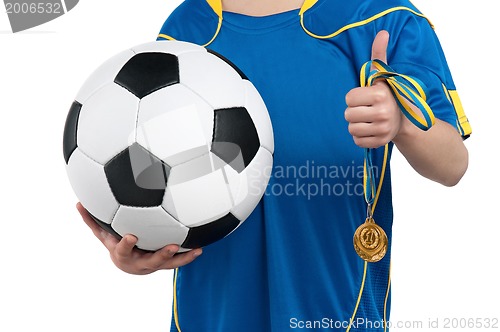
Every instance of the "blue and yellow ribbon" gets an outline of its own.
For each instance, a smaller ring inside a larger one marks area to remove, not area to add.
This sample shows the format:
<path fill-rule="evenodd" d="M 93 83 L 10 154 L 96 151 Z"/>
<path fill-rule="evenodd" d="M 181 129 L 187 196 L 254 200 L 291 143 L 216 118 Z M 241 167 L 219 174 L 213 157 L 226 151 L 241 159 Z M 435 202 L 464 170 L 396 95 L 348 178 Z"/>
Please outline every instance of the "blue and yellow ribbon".
<path fill-rule="evenodd" d="M 367 87 L 372 86 L 377 79 L 384 79 L 391 89 L 396 101 L 404 115 L 414 124 L 419 128 L 423 130 L 428 130 L 435 122 L 435 116 L 426 101 L 425 86 L 422 82 L 410 76 L 399 74 L 383 62 L 379 60 L 373 60 L 364 64 L 360 73 L 360 83 L 361 87 Z M 365 199 L 368 205 L 368 214 L 373 215 L 378 201 L 385 175 L 386 168 L 388 160 L 388 143 L 384 148 L 384 154 L 382 168 L 378 185 L 375 186 L 375 179 L 372 156 L 373 154 L 373 149 L 366 148 L 364 152 L 364 191 Z M 354 320 L 362 297 L 367 274 L 368 262 L 365 261 L 363 275 L 357 301 L 346 332 L 350 332 Z M 386 317 L 387 303 L 391 281 L 389 272 L 388 286 L 384 303 L 384 331 L 387 331 L 387 324 Z M 422 114 L 420 117 L 414 109 L 418 109 Z"/>
<path fill-rule="evenodd" d="M 399 107 L 408 120 L 420 129 L 425 131 L 431 128 L 435 122 L 435 117 L 433 112 L 430 107 L 426 102 L 427 98 L 425 91 L 425 85 L 417 79 L 409 76 L 397 73 L 390 67 L 380 60 L 372 60 L 365 63 L 362 67 L 360 73 L 360 83 L 361 87 L 370 87 L 376 82 L 374 81 L 383 79 L 388 84 Z M 364 152 L 364 189 L 365 199 L 373 214 L 377 199 L 380 192 L 381 182 L 377 188 L 375 187 L 372 157 L 372 149 L 366 148 Z M 387 162 L 387 153 L 384 153 L 384 166 Z M 385 172 L 385 165 L 382 170 L 382 177 Z M 418 115 L 419 110 L 422 115 Z M 385 149 L 387 150 L 387 143 Z"/>
<path fill-rule="evenodd" d="M 385 80 L 391 89 L 396 101 L 404 115 L 415 125 L 422 130 L 428 130 L 435 122 L 435 116 L 426 101 L 428 99 L 424 90 L 425 85 L 417 79 L 406 75 L 396 73 L 393 69 L 380 60 L 371 60 L 364 64 L 361 70 L 360 77 L 361 87 L 372 86 L 375 81 L 381 79 Z M 415 112 L 415 108 L 421 112 L 422 116 Z"/>

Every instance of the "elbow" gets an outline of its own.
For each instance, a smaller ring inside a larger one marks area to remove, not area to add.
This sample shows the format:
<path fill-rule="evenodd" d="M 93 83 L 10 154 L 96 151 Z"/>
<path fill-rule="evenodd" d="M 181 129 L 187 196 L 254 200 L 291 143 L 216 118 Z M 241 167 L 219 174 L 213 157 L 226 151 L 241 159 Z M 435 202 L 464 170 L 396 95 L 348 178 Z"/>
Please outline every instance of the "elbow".
<path fill-rule="evenodd" d="M 452 177 L 451 176 L 446 179 L 445 178 L 442 182 L 441 180 L 441 184 L 447 187 L 453 187 L 457 185 L 460 181 L 465 173 L 464 171 L 464 173 L 460 175 L 456 175 Z"/>
<path fill-rule="evenodd" d="M 453 163 L 453 164 L 446 173 L 440 182 L 447 187 L 452 187 L 458 184 L 465 174 L 468 168 L 469 161 L 469 157 L 467 149 L 466 150 L 465 146 L 463 152 L 460 158 L 458 158 L 458 162 Z"/>

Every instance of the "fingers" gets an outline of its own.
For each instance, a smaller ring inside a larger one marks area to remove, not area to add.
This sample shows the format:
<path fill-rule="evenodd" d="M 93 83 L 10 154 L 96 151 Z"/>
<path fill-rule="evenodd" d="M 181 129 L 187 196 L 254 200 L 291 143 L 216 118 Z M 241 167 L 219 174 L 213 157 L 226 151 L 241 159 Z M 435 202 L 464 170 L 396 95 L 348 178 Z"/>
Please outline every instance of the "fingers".
<path fill-rule="evenodd" d="M 171 269 L 183 266 L 189 264 L 202 254 L 202 248 L 194 249 L 190 251 L 185 253 L 177 254 L 180 246 L 174 245 L 168 245 L 160 250 L 156 251 L 145 263 L 148 268 L 153 270 L 164 269 Z"/>
<path fill-rule="evenodd" d="M 369 148 L 376 149 L 385 145 L 387 142 L 386 140 L 380 137 L 375 136 L 369 137 L 357 137 L 353 136 L 353 139 L 356 145 L 362 148 Z"/>
<path fill-rule="evenodd" d="M 370 123 L 374 122 L 378 119 L 378 115 L 374 112 L 372 108 L 367 106 L 360 106 L 358 107 L 350 107 L 346 109 L 345 114 L 345 119 L 350 123 Z"/>
<path fill-rule="evenodd" d="M 136 248 L 127 248 L 127 243 L 118 245 L 122 247 L 120 251 L 116 250 L 111 255 L 112 259 L 117 267 L 128 273 L 140 275 L 149 274 L 162 269 L 174 269 L 190 263 L 202 254 L 202 249 L 197 249 L 181 254 L 176 254 L 180 247 L 176 245 L 169 245 L 155 252 L 146 252 L 139 250 Z"/>
<path fill-rule="evenodd" d="M 125 235 L 117 245 L 116 243 L 114 250 L 110 250 L 112 259 L 117 267 L 128 273 L 143 275 L 164 269 L 174 269 L 190 263 L 202 254 L 202 249 L 195 249 L 189 252 L 178 254 L 179 246 L 174 244 L 165 246 L 165 247 L 155 252 L 148 252 L 137 249 L 135 246 L 138 240 L 135 236 L 129 235 Z"/>
<path fill-rule="evenodd" d="M 390 112 L 382 110 L 377 112 L 368 107 L 359 107 L 352 109 L 347 109 L 345 115 L 346 118 L 349 123 L 348 130 L 352 136 L 356 145 L 365 148 L 377 148 L 384 145 L 388 142 L 391 141 L 394 136 L 395 129 L 397 126 L 392 123 Z"/>
<path fill-rule="evenodd" d="M 153 253 L 146 263 L 146 265 L 153 269 L 156 268 L 156 269 L 160 268 L 172 259 L 179 249 L 179 245 L 175 245 L 171 244 L 173 245 L 168 245 L 161 249 Z"/>
<path fill-rule="evenodd" d="M 345 112 L 345 118 L 349 124 L 348 129 L 354 140 L 357 145 L 364 148 L 376 148 L 384 145 L 392 140 L 398 132 L 401 125 L 401 119 L 402 115 L 389 87 L 385 82 L 380 82 L 373 86 L 356 88 L 350 91 L 346 96 L 346 102 L 348 106 Z"/>
<path fill-rule="evenodd" d="M 82 218 L 88 226 L 89 226 L 92 230 L 96 224 L 88 212 L 79 201 L 76 205 L 76 207 Z"/>
<path fill-rule="evenodd" d="M 385 145 L 391 138 L 391 130 L 389 126 L 385 123 L 351 123 L 348 128 L 349 132 L 353 137 L 355 144 L 361 147 L 368 148 L 376 148 Z"/>
<path fill-rule="evenodd" d="M 138 240 L 135 236 L 127 234 L 116 244 L 116 246 L 114 249 L 114 254 L 118 260 L 123 261 L 130 259 L 133 253 L 134 248 Z"/>
<path fill-rule="evenodd" d="M 368 123 L 389 121 L 394 115 L 395 109 L 397 110 L 397 105 L 387 84 L 380 82 L 383 84 L 367 87 L 353 88 L 346 96 L 347 108 L 345 112 L 345 119 L 350 123 Z"/>
<path fill-rule="evenodd" d="M 360 138 L 369 137 L 380 137 L 384 138 L 391 134 L 391 129 L 389 124 L 385 122 L 377 123 L 369 123 L 359 122 L 357 123 L 350 123 L 348 127 L 349 132 L 352 136 Z"/>
<path fill-rule="evenodd" d="M 148 252 L 137 249 L 136 246 L 138 238 L 129 234 L 126 235 L 120 240 L 100 227 L 94 220 L 88 211 L 79 202 L 76 207 L 85 222 L 97 238 L 102 242 L 109 252 L 112 259 L 116 266 L 127 273 L 136 274 L 148 274 L 161 269 L 172 269 L 183 266 L 190 263 L 202 254 L 202 248 L 194 249 L 186 253 L 178 254 L 179 246 L 174 244 L 165 247 L 155 252 Z"/>
<path fill-rule="evenodd" d="M 375 85 L 368 87 L 360 87 L 350 90 L 347 94 L 345 98 L 346 103 L 348 107 L 371 106 L 382 102 L 392 95 L 386 83 L 382 81 L 378 81 Z"/>
<path fill-rule="evenodd" d="M 107 232 L 104 231 L 94 220 L 90 214 L 83 206 L 81 203 L 77 203 L 76 207 L 82 218 L 86 224 L 92 231 L 97 238 L 103 242 Z"/>
<path fill-rule="evenodd" d="M 184 253 L 180 254 L 177 255 L 172 258 L 169 263 L 171 267 L 168 268 L 175 268 L 183 266 L 188 264 L 192 262 L 203 253 L 201 248 L 198 249 L 195 249 L 189 252 Z"/>

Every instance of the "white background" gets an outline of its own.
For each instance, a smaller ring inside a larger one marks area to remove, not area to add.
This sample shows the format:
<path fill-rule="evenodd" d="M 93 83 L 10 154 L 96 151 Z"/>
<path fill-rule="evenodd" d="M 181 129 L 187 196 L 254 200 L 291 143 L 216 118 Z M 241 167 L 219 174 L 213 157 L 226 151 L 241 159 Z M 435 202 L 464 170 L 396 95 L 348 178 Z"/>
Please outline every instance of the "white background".
<path fill-rule="evenodd" d="M 111 262 L 106 251 L 81 220 L 75 208 L 76 200 L 66 176 L 62 152 L 62 133 L 67 112 L 75 94 L 88 75 L 107 58 L 131 46 L 153 40 L 170 11 L 182 1 L 151 0 L 147 1 L 85 0 L 67 14 L 51 22 L 22 33 L 12 34 L 3 7 L 0 13 L 0 226 L 0 331 L 16 332 L 41 331 L 61 332 L 98 331 L 140 331 L 157 332 L 169 330 L 171 303 L 171 271 L 162 271 L 149 276 L 132 276 L 119 271 Z M 472 2 L 445 0 L 414 0 L 415 4 L 434 22 L 474 131 L 473 137 L 465 143 L 470 151 L 470 168 L 462 182 L 454 188 L 446 188 L 419 177 L 396 152 L 393 161 L 393 181 L 395 219 L 393 238 L 393 300 L 392 321 L 422 321 L 425 328 L 429 319 L 440 319 L 441 329 L 445 318 L 500 318 L 498 258 L 500 210 L 498 205 L 499 165 L 494 162 L 500 113 L 498 106 L 498 62 L 496 48 L 499 30 L 494 0 L 480 0 Z M 406 328 L 393 331 L 423 330 Z"/>

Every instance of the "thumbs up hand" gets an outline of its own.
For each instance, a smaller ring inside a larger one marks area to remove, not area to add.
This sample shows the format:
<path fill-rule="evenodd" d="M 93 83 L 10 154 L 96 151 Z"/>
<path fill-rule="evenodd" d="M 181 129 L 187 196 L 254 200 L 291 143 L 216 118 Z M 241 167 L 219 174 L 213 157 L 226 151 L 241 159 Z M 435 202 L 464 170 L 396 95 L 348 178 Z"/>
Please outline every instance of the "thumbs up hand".
<path fill-rule="evenodd" d="M 377 148 L 386 144 L 394 139 L 399 132 L 403 124 L 404 118 L 395 99 L 387 83 L 383 80 L 379 80 L 369 87 L 360 87 L 352 89 L 346 96 L 346 100 L 347 108 L 345 112 L 345 118 L 349 123 L 348 129 L 353 138 L 356 145 L 365 148 Z M 376 36 L 372 45 L 372 60 L 377 59 L 387 63 L 387 50 L 389 39 L 389 33 L 386 31 L 380 31 Z"/>

